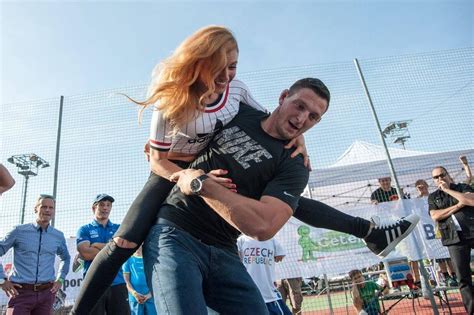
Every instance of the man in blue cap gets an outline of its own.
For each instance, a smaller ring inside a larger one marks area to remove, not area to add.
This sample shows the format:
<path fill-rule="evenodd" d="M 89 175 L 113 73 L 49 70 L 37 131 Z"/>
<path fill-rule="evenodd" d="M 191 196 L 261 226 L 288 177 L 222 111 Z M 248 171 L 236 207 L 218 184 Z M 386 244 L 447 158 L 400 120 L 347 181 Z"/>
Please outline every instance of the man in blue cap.
<path fill-rule="evenodd" d="M 95 257 L 113 236 L 119 227 L 119 224 L 114 224 L 109 220 L 109 216 L 112 209 L 112 205 L 114 198 L 106 194 L 98 194 L 93 202 L 92 209 L 94 216 L 94 220 L 90 223 L 80 227 L 77 233 L 77 249 L 82 259 L 84 259 L 84 276 Z M 106 314 L 110 315 L 121 314 L 130 314 L 128 299 L 128 293 L 122 273 L 120 271 L 115 278 L 111 286 L 99 300 L 90 314 L 94 314 L 101 315 Z"/>

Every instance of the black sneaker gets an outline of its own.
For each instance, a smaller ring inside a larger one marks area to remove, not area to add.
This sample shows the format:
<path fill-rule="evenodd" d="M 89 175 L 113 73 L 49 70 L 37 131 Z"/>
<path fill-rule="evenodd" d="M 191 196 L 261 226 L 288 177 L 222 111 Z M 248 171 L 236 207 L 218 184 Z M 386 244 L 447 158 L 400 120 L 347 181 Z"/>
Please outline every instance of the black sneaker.
<path fill-rule="evenodd" d="M 400 219 L 392 223 L 381 223 L 379 217 L 372 217 L 372 220 L 375 225 L 374 227 L 368 236 L 363 239 L 369 249 L 380 258 L 383 258 L 391 252 L 399 242 L 403 240 L 414 228 L 420 219 L 418 215 L 414 214 L 408 216 Z"/>

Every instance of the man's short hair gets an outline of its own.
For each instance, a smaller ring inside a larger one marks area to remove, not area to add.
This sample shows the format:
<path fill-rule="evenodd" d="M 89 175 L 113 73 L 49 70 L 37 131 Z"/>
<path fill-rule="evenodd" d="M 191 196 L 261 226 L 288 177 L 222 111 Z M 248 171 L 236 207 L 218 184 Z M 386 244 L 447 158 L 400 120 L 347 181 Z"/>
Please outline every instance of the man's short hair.
<path fill-rule="evenodd" d="M 310 89 L 316 94 L 327 101 L 327 106 L 326 110 L 327 112 L 329 106 L 330 100 L 330 94 L 329 90 L 325 84 L 320 80 L 316 78 L 304 78 L 295 82 L 289 89 L 289 95 L 291 95 L 299 90 L 303 88 L 307 88 Z"/>
<path fill-rule="evenodd" d="M 46 199 L 50 199 L 53 200 L 55 206 L 56 202 L 55 197 L 51 195 L 45 194 L 41 194 L 37 197 L 34 208 L 35 209 L 41 204 L 42 200 Z"/>
<path fill-rule="evenodd" d="M 427 182 L 423 179 L 420 179 L 415 182 L 415 187 L 419 186 L 420 185 L 428 186 Z"/>

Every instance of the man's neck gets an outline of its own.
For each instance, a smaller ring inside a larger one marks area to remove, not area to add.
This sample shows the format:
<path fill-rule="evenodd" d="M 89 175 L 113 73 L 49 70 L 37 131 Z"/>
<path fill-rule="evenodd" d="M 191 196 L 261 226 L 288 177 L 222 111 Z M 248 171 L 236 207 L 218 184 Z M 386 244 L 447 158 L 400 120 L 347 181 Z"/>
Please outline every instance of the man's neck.
<path fill-rule="evenodd" d="M 106 219 L 99 219 L 95 218 L 96 221 L 103 226 L 106 226 L 109 220 L 108 218 Z"/>
<path fill-rule="evenodd" d="M 261 121 L 261 126 L 264 131 L 269 135 L 275 138 L 280 139 L 281 139 L 277 133 L 274 126 L 275 126 L 275 121 L 274 123 L 273 115 L 271 115 Z"/>
<path fill-rule="evenodd" d="M 38 225 L 43 229 L 41 230 L 45 230 L 47 229 L 49 225 L 49 221 L 37 221 L 39 220 L 36 221 Z"/>

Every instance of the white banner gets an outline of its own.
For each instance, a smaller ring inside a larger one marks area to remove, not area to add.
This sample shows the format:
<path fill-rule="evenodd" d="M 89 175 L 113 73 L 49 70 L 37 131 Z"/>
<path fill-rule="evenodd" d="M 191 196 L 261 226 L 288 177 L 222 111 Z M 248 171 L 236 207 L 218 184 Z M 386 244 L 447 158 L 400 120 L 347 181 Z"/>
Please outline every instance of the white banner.
<path fill-rule="evenodd" d="M 277 239 L 287 251 L 287 255 L 281 263 L 276 264 L 276 278 L 290 278 L 302 276 L 308 278 L 324 274 L 333 275 L 343 274 L 353 269 L 367 267 L 379 263 L 380 259 L 367 248 L 362 240 L 350 235 L 329 230 L 312 228 L 295 218 L 291 219 L 276 236 Z M 435 238 L 434 223 L 429 215 L 426 200 L 417 198 L 365 206 L 347 211 L 351 216 L 358 216 L 369 219 L 373 216 L 379 216 L 382 221 L 389 219 L 394 220 L 412 213 L 418 214 L 421 219 L 413 233 L 398 245 L 396 250 L 388 257 L 407 256 L 409 260 L 417 260 L 423 258 L 444 258 L 449 257 L 446 247 L 442 246 L 441 241 Z"/>

